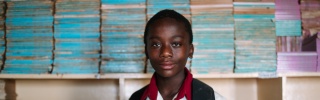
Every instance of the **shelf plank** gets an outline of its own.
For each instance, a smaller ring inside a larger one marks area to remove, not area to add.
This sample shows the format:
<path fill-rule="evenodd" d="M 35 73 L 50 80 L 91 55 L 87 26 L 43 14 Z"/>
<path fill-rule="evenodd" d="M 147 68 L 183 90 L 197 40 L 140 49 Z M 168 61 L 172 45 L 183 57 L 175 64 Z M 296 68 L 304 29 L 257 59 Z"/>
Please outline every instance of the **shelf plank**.
<path fill-rule="evenodd" d="M 152 74 L 138 73 L 110 73 L 106 74 L 0 74 L 0 79 L 118 79 L 122 78 L 127 79 L 150 79 L 152 76 Z M 202 79 L 211 78 L 260 78 L 259 73 L 231 73 L 227 74 L 193 74 L 193 77 L 196 78 Z M 318 72 L 296 72 L 292 73 L 277 73 L 277 77 L 320 77 L 320 73 Z"/>
<path fill-rule="evenodd" d="M 258 77 L 258 73 L 232 73 L 228 74 L 193 74 L 194 78 L 204 79 L 207 78 L 256 78 Z"/>
<path fill-rule="evenodd" d="M 278 76 L 281 77 L 320 77 L 320 72 L 296 72 L 292 73 L 279 73 Z"/>

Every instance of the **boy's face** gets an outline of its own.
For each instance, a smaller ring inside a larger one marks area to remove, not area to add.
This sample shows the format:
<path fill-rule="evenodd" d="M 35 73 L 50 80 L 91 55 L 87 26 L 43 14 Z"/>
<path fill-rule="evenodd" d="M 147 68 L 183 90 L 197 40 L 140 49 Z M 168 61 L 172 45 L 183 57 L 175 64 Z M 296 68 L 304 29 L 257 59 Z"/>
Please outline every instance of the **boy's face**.
<path fill-rule="evenodd" d="M 163 77 L 171 77 L 175 76 L 180 73 L 183 73 L 187 60 L 187 58 L 193 54 L 193 45 L 189 43 L 190 39 L 188 34 L 183 23 L 176 20 L 172 18 L 164 18 L 156 20 L 150 27 L 148 31 L 147 42 L 147 53 L 151 63 L 157 74 L 161 75 Z"/>

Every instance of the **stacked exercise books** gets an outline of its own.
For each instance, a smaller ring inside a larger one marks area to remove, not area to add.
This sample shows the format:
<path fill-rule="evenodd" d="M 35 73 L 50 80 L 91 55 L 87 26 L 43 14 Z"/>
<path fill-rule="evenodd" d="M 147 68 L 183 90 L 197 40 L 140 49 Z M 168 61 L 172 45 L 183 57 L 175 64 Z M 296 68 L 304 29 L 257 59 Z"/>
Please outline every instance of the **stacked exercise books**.
<path fill-rule="evenodd" d="M 100 0 L 57 0 L 55 6 L 54 36 L 55 40 L 54 61 L 54 67 L 52 73 L 65 74 L 86 74 L 99 73 L 100 50 L 101 52 L 100 43 Z"/>
<path fill-rule="evenodd" d="M 235 73 L 259 72 L 276 72 L 276 36 L 275 31 L 274 14 L 274 10 L 275 6 L 274 2 L 234 2 L 234 9 L 235 31 Z"/>
<path fill-rule="evenodd" d="M 4 28 L 5 22 L 5 6 L 4 2 L 0 2 L 0 38 L 1 36 L 0 41 L 0 66 L 2 66 L 3 65 L 3 61 L 4 61 L 3 57 L 5 50 L 6 46 L 5 48 L 5 28 L 4 30 L 5 26 Z M 0 68 L 0 72 L 1 71 L 1 67 Z"/>
<path fill-rule="evenodd" d="M 52 61 L 53 39 L 53 29 L 52 31 L 53 23 L 53 2 L 50 0 L 30 0 L 26 1 L 7 1 L 6 20 L 6 36 L 7 44 L 6 59 L 4 68 L 1 73 L 24 74 L 33 74 L 48 73 L 52 68 Z"/>
<path fill-rule="evenodd" d="M 277 36 L 277 52 L 300 52 L 302 51 L 303 37 L 301 36 Z"/>
<path fill-rule="evenodd" d="M 143 73 L 145 69 L 146 57 L 144 51 L 143 34 L 146 22 L 146 9 L 145 0 L 102 0 L 102 13 L 101 17 L 102 21 L 101 29 L 102 41 L 102 57 L 101 72 L 104 73 Z"/>
<path fill-rule="evenodd" d="M 186 17 L 190 22 L 190 1 L 188 0 L 147 0 L 147 18 L 148 20 L 154 15 L 158 12 L 164 9 L 171 9 L 176 11 Z"/>
<path fill-rule="evenodd" d="M 317 33 L 318 37 L 317 35 L 317 41 L 316 39 L 317 47 L 316 45 L 317 49 L 317 53 L 318 57 L 317 64 L 317 70 L 319 73 L 320 69 L 320 32 Z"/>
<path fill-rule="evenodd" d="M 277 55 L 277 72 L 312 72 L 316 72 L 317 70 L 317 64 L 318 56 L 317 52 L 278 52 Z"/>
<path fill-rule="evenodd" d="M 313 35 L 320 31 L 320 1 L 318 0 L 301 0 L 300 3 L 301 18 L 302 22 L 303 31 L 310 31 L 311 35 Z"/>
<path fill-rule="evenodd" d="M 194 53 L 191 65 L 191 72 L 200 74 L 217 73 L 232 73 L 234 68 L 234 29 L 233 6 L 233 0 L 191 0 L 191 8 L 193 35 Z"/>
<path fill-rule="evenodd" d="M 302 31 L 301 30 L 301 18 L 299 2 L 298 0 L 275 0 L 276 8 L 275 14 L 276 18 L 276 35 L 279 36 L 301 36 Z"/>

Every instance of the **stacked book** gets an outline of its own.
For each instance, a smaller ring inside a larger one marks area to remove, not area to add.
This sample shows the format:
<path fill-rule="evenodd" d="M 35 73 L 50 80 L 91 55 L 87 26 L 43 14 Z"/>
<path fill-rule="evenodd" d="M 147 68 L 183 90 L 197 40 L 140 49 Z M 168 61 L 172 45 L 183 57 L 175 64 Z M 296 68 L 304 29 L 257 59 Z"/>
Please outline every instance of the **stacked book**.
<path fill-rule="evenodd" d="M 318 59 L 317 62 L 317 71 L 320 72 L 320 31 L 319 33 L 318 31 L 317 36 L 318 34 L 316 42 L 317 46 L 316 44 L 317 50 Z"/>
<path fill-rule="evenodd" d="M 300 52 L 302 51 L 303 37 L 301 36 L 278 36 L 277 39 L 277 52 Z"/>
<path fill-rule="evenodd" d="M 57 0 L 55 5 L 55 9 L 56 7 L 54 18 L 55 18 L 54 25 L 54 32 L 55 44 L 54 57 L 55 55 L 54 63 L 54 67 L 52 73 L 67 74 L 90 74 L 99 72 L 100 50 L 101 50 L 100 45 L 100 0 L 77 0 L 79 1 L 71 0 Z"/>
<path fill-rule="evenodd" d="M 52 31 L 53 23 L 53 2 L 50 0 L 31 0 L 27 1 L 7 1 L 6 26 L 7 48 L 5 65 L 2 73 L 26 74 L 47 73 L 52 69 L 52 61 L 53 39 L 53 29 Z"/>
<path fill-rule="evenodd" d="M 170 9 L 174 10 L 179 13 L 183 15 L 185 17 L 190 21 L 191 16 L 190 15 L 190 1 L 188 0 L 164 0 L 166 1 L 160 0 L 147 0 L 147 16 L 148 20 L 154 15 L 158 12 L 164 9 Z"/>
<path fill-rule="evenodd" d="M 279 36 L 301 36 L 302 31 L 301 30 L 301 16 L 300 11 L 299 0 L 275 0 L 276 8 L 275 17 L 276 15 L 276 35 Z"/>
<path fill-rule="evenodd" d="M 276 43 L 275 24 L 273 20 L 274 18 L 274 9 L 275 5 L 274 2 L 234 2 L 234 9 L 235 31 L 235 73 L 258 72 L 276 72 Z"/>
<path fill-rule="evenodd" d="M 277 55 L 277 72 L 316 72 L 317 70 L 317 56 L 318 58 L 317 52 L 278 52 Z"/>
<path fill-rule="evenodd" d="M 146 22 L 146 12 L 145 14 L 146 9 L 145 0 L 102 0 L 102 13 L 101 17 L 102 21 L 101 29 L 102 41 L 102 58 L 101 69 L 100 69 L 102 73 L 143 73 L 145 69 L 146 57 L 144 51 L 143 34 Z"/>
<path fill-rule="evenodd" d="M 233 6 L 233 0 L 191 0 L 191 8 L 193 35 L 194 39 L 193 43 L 195 48 L 193 57 L 191 65 L 191 69 L 192 73 L 204 74 L 211 73 L 232 73 L 234 68 L 234 29 Z"/>
<path fill-rule="evenodd" d="M 5 14 L 4 16 L 5 12 L 5 6 L 4 2 L 0 2 L 0 38 L 1 36 L 0 41 L 0 66 L 1 66 L 3 65 L 3 57 L 5 50 L 5 28 L 4 30 L 5 16 L 4 18 Z M 0 72 L 2 68 L 0 67 Z"/>
<path fill-rule="evenodd" d="M 320 1 L 318 0 L 301 0 L 300 3 L 300 9 L 301 13 L 302 25 L 304 31 L 310 31 L 311 34 L 309 35 L 313 35 L 317 33 L 318 32 L 320 32 Z"/>

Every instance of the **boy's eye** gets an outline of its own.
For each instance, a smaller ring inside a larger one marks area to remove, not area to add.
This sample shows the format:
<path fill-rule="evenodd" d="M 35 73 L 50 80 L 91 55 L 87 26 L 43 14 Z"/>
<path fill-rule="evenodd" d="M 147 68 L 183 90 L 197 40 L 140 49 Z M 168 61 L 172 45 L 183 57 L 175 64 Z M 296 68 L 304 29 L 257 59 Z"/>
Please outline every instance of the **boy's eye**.
<path fill-rule="evenodd" d="M 152 47 L 160 47 L 161 46 L 160 43 L 154 43 L 153 42 Z"/>
<path fill-rule="evenodd" d="M 173 43 L 172 46 L 174 47 L 178 47 L 182 45 L 179 43 Z"/>

